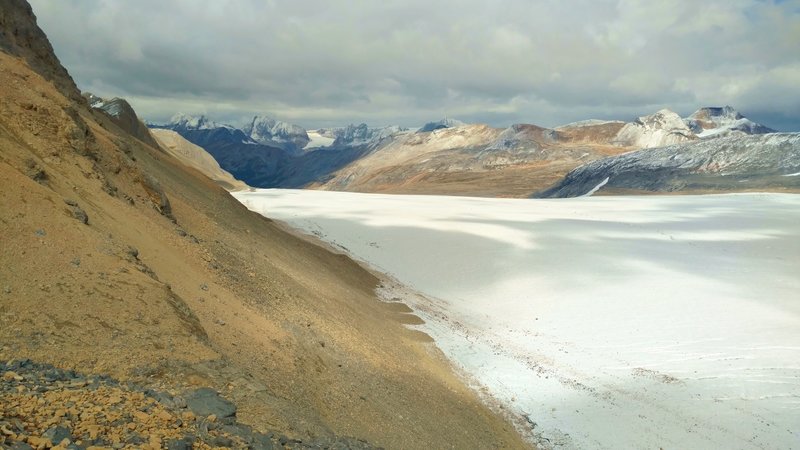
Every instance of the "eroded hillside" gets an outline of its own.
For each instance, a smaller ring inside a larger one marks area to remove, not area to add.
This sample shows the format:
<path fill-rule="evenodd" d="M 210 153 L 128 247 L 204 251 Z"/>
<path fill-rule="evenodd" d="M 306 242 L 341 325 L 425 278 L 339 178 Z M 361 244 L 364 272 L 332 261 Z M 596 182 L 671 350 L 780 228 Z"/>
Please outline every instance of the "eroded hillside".
<path fill-rule="evenodd" d="M 174 392 L 191 387 L 210 386 L 238 404 L 238 419 L 261 430 L 276 430 L 298 438 L 339 435 L 354 436 L 389 448 L 511 448 L 524 446 L 511 425 L 489 411 L 452 371 L 426 336 L 403 326 L 418 321 L 404 305 L 379 303 L 372 292 L 379 280 L 349 259 L 298 238 L 244 208 L 217 184 L 163 152 L 123 133 L 103 113 L 90 109 L 54 56 L 27 3 L 15 0 L 0 5 L 3 34 L 0 58 L 0 175 L 3 185 L 0 202 L 0 360 L 27 358 L 90 374 L 105 374 Z"/>

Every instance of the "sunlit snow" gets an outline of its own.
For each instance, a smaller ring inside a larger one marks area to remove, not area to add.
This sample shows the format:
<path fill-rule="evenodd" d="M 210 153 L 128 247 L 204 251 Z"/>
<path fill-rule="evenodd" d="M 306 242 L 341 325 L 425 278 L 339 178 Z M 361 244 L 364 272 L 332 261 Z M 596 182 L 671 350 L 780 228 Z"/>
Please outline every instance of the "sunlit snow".
<path fill-rule="evenodd" d="M 427 323 L 420 327 L 432 336 L 443 351 L 481 387 L 515 413 L 528 416 L 533 441 L 543 448 L 693 448 L 782 449 L 800 447 L 800 195 L 762 194 L 656 197 L 595 197 L 560 200 L 483 199 L 462 197 L 404 196 L 289 190 L 263 190 L 233 194 L 251 209 L 314 234 L 364 260 L 420 293 L 389 283 L 380 293 L 408 302 Z"/>

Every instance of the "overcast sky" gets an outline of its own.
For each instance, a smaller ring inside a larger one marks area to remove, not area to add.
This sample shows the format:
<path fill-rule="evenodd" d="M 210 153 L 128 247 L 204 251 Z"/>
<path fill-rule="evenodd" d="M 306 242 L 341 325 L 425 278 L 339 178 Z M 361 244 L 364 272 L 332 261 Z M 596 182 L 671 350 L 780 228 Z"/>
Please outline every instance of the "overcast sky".
<path fill-rule="evenodd" d="M 732 105 L 751 118 L 777 129 L 800 131 L 800 0 L 462 0 L 345 1 L 329 0 L 30 0 L 60 59 L 80 87 L 98 95 L 126 97 L 144 119 L 163 122 L 176 112 L 205 113 L 219 121 L 236 123 L 258 112 L 310 128 L 354 123 L 416 125 L 445 116 L 500 126 L 523 122 L 551 126 L 588 118 L 629 119 L 667 107 L 685 116 L 701 106 Z"/>

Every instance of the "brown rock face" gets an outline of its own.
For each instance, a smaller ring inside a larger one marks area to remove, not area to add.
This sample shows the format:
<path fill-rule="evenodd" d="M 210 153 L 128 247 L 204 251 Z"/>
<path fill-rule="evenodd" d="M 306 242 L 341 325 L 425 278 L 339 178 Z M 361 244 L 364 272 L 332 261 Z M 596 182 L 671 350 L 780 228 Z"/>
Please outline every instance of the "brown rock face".
<path fill-rule="evenodd" d="M 0 5 L 0 50 L 11 55 L 23 58 L 31 68 L 47 80 L 53 82 L 61 94 L 73 100 L 79 101 L 80 97 L 79 92 L 72 78 L 59 62 L 45 34 L 37 25 L 31 6 L 24 0 L 4 0 Z"/>

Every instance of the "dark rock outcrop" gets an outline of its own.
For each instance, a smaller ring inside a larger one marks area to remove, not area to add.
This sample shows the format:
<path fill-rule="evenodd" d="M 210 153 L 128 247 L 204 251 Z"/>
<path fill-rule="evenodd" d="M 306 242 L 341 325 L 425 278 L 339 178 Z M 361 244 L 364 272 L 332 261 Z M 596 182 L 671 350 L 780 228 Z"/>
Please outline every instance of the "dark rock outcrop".
<path fill-rule="evenodd" d="M 72 100 L 81 101 L 81 96 L 73 79 L 57 58 L 50 43 L 45 34 L 37 25 L 36 18 L 30 5 L 24 0 L 3 0 L 0 4 L 0 50 L 12 55 L 23 58 L 33 70 L 52 82 L 61 93 Z"/>

